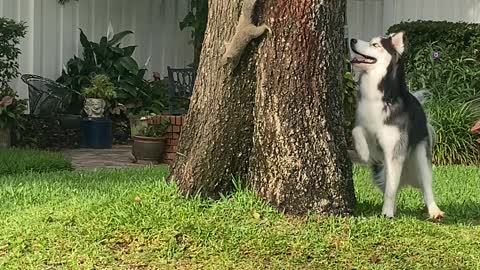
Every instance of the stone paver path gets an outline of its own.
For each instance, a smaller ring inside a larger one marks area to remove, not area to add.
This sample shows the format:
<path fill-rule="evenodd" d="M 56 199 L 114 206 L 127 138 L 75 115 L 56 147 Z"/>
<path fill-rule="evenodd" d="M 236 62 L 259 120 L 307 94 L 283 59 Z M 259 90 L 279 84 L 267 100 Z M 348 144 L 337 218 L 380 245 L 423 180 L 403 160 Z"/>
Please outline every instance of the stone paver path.
<path fill-rule="evenodd" d="M 152 164 L 144 163 L 133 163 L 131 160 L 131 145 L 116 145 L 111 149 L 71 149 L 63 151 L 63 153 L 67 159 L 71 160 L 75 169 L 80 170 L 92 170 L 106 168 L 122 168 L 143 167 Z"/>

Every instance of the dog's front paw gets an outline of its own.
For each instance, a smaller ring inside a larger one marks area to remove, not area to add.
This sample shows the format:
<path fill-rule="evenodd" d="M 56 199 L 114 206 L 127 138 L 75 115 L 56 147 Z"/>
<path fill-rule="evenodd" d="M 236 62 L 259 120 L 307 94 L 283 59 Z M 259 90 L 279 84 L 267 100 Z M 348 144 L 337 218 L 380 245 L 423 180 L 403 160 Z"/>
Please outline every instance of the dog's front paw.
<path fill-rule="evenodd" d="M 390 212 L 383 212 L 383 210 L 381 216 L 384 218 L 392 219 L 394 218 L 394 214 Z"/>
<path fill-rule="evenodd" d="M 432 208 L 428 210 L 429 215 L 430 219 L 435 220 L 442 220 L 444 217 L 445 213 L 442 211 L 437 207 L 432 207 Z"/>
<path fill-rule="evenodd" d="M 358 151 L 357 149 L 357 154 L 361 161 L 367 163 L 369 160 L 369 153 L 368 148 L 360 148 L 361 151 Z"/>
<path fill-rule="evenodd" d="M 380 218 L 389 219 L 391 220 L 394 219 L 394 216 L 389 216 L 385 214 L 381 214 L 377 216 Z"/>
<path fill-rule="evenodd" d="M 382 215 L 388 218 L 394 218 L 395 212 L 395 207 L 384 203 L 383 207 L 382 208 Z"/>
<path fill-rule="evenodd" d="M 368 162 L 370 157 L 370 153 L 367 142 L 364 135 L 363 129 L 361 127 L 357 127 L 353 129 L 352 133 L 354 144 L 355 150 L 359 159 L 364 162 Z"/>

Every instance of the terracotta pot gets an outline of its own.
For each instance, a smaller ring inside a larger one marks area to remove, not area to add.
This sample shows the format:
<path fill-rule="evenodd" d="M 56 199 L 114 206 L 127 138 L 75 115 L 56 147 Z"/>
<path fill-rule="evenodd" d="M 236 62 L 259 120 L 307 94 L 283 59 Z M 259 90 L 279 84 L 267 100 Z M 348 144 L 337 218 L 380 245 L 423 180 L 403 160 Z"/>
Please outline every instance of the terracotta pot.
<path fill-rule="evenodd" d="M 0 148 L 9 148 L 11 145 L 11 135 L 10 128 L 0 128 Z"/>
<path fill-rule="evenodd" d="M 134 157 L 138 160 L 142 160 L 155 162 L 159 162 L 162 160 L 165 150 L 166 138 L 162 137 L 154 137 L 134 136 L 133 139 L 134 140 L 133 147 L 133 153 Z"/>

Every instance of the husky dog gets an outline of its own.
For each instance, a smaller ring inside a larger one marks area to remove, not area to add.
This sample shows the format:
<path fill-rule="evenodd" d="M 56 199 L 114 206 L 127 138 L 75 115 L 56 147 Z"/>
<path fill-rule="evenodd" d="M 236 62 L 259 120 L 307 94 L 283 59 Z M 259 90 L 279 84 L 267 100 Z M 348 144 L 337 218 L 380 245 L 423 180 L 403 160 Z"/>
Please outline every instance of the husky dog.
<path fill-rule="evenodd" d="M 351 61 L 355 70 L 360 73 L 355 127 L 352 132 L 356 151 L 361 160 L 369 164 L 372 171 L 374 184 L 384 193 L 384 199 L 382 214 L 387 217 L 394 217 L 396 205 L 396 196 L 398 191 L 402 186 L 409 185 L 422 189 L 424 199 L 430 218 L 435 219 L 442 219 L 444 214 L 435 203 L 432 187 L 432 150 L 435 138 L 435 133 L 433 129 L 427 122 L 427 118 L 420 102 L 424 100 L 424 92 L 410 93 L 406 83 L 403 59 L 403 55 L 405 48 L 404 33 L 400 32 L 383 38 L 379 37 L 373 38 L 370 42 L 354 39 L 350 40 L 351 49 L 355 56 Z"/>

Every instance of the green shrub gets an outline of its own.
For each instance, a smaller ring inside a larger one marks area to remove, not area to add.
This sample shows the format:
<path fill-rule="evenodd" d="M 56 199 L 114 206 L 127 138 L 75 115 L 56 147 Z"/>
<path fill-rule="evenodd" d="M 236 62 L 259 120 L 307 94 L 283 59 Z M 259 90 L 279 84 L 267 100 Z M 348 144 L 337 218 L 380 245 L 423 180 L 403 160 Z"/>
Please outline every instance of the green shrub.
<path fill-rule="evenodd" d="M 429 117 L 437 132 L 437 142 L 434 155 L 434 163 L 439 164 L 480 164 L 480 147 L 476 141 L 478 137 L 469 132 L 475 121 L 480 120 L 480 112 L 473 101 L 480 94 L 480 25 L 475 24 L 427 21 L 418 21 L 416 22 L 405 22 L 391 27 L 388 31 L 389 33 L 402 31 L 406 32 L 407 40 L 407 47 L 406 56 L 408 61 L 406 68 L 408 82 L 411 90 L 426 89 L 432 93 L 431 99 L 427 102 L 426 107 Z"/>
<path fill-rule="evenodd" d="M 59 153 L 48 152 L 35 150 L 11 149 L 2 149 L 0 152 L 0 176 L 24 173 L 29 172 L 37 172 L 39 173 L 66 170 L 71 170 L 72 168 L 71 163 L 68 161 Z"/>
<path fill-rule="evenodd" d="M 19 67 L 17 60 L 21 52 L 18 46 L 20 42 L 20 39 L 24 37 L 26 33 L 26 28 L 25 23 L 22 22 L 18 23 L 13 20 L 5 18 L 0 18 L 0 74 L 1 72 L 0 81 L 0 89 L 10 89 L 9 83 L 14 79 L 18 77 L 19 73 L 18 69 Z"/>
<path fill-rule="evenodd" d="M 0 101 L 0 128 L 14 128 L 17 132 L 22 129 L 21 118 L 26 109 L 26 100 L 19 99 L 17 93 L 9 86 L 12 80 L 18 77 L 19 73 L 19 65 L 17 59 L 21 52 L 18 46 L 20 42 L 20 39 L 24 37 L 26 33 L 26 28 L 25 23 L 21 22 L 19 23 L 13 20 L 5 18 L 0 18 Z"/>

